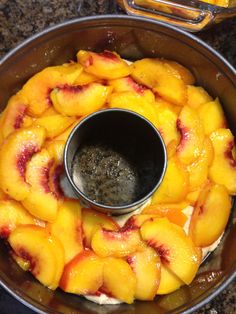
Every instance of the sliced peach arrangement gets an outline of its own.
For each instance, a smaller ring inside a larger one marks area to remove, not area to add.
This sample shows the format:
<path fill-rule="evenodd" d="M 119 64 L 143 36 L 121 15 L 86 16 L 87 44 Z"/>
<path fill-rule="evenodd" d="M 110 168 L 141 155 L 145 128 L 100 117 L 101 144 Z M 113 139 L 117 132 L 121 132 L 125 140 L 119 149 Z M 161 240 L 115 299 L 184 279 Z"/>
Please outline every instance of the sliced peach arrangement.
<path fill-rule="evenodd" d="M 126 260 L 131 267 L 134 273 L 136 278 L 136 286 L 134 296 L 136 299 L 143 300 L 152 300 L 155 296 L 157 292 L 159 286 L 161 274 L 161 267 L 160 258 L 157 252 L 153 248 L 146 246 L 142 251 L 134 253 L 128 256 Z"/>
<path fill-rule="evenodd" d="M 112 108 L 118 108 L 130 110 L 136 112 L 141 115 L 148 119 L 150 121 L 156 126 L 157 124 L 157 117 L 155 101 L 155 97 L 151 90 L 145 90 L 141 93 L 134 91 L 130 91 L 116 92 L 112 93 L 110 97 L 109 98 L 109 107 Z"/>
<path fill-rule="evenodd" d="M 209 176 L 212 181 L 218 184 L 221 184 L 225 186 L 230 194 L 235 195 L 236 193 L 236 160 L 233 154 L 234 144 L 234 137 L 229 129 L 222 128 L 215 131 L 210 134 L 210 138 L 214 149 L 214 157 L 211 165 L 209 171 Z"/>
<path fill-rule="evenodd" d="M 187 105 L 192 108 L 196 109 L 202 105 L 203 105 L 212 101 L 212 99 L 210 95 L 201 87 L 200 86 L 188 85 L 187 88 Z"/>
<path fill-rule="evenodd" d="M 77 54 L 77 58 L 79 63 L 84 67 L 84 71 L 95 76 L 102 79 L 115 79 L 123 77 L 129 75 L 131 71 L 128 64 L 123 60 L 121 58 L 117 53 L 105 50 L 104 52 L 100 53 L 96 53 L 88 51 L 80 50 Z"/>
<path fill-rule="evenodd" d="M 64 266 L 64 251 L 60 241 L 59 241 L 48 233 L 45 228 L 40 227 L 31 225 L 26 225 L 24 226 L 20 226 L 14 230 L 11 234 L 9 238 L 9 243 L 14 251 L 15 254 L 21 258 L 29 263 L 29 269 L 34 276 L 43 284 L 53 290 L 58 287 L 60 278 L 61 278 Z"/>
<path fill-rule="evenodd" d="M 227 124 L 226 121 L 223 110 L 219 101 L 219 99 L 214 100 L 216 101 L 212 101 L 202 104 L 198 109 L 199 115 L 201 120 L 203 124 L 204 131 L 206 135 L 210 135 L 210 134 L 218 129 L 223 128 L 225 128 Z"/>
<path fill-rule="evenodd" d="M 52 160 L 50 155 L 46 149 L 42 149 L 40 152 L 36 153 L 28 163 L 26 169 L 26 180 L 30 186 L 30 192 L 27 196 L 22 202 L 25 208 L 33 215 L 43 220 L 49 221 L 51 222 L 55 220 L 57 214 L 58 208 L 58 201 L 55 195 L 51 192 L 48 181 L 49 175 L 49 170 L 52 164 Z"/>
<path fill-rule="evenodd" d="M 52 101 L 54 108 L 61 114 L 69 116 L 83 116 L 91 113 L 103 107 L 108 97 L 112 90 L 112 87 L 105 86 L 99 83 L 89 83 L 91 84 L 84 85 L 70 86 L 68 85 L 60 86 L 52 90 L 50 97 Z"/>
<path fill-rule="evenodd" d="M 191 283 L 191 282 L 195 276 L 201 261 L 201 255 L 200 251 L 194 245 L 190 237 L 187 236 L 181 227 L 169 222 L 168 218 L 157 218 L 150 221 L 145 222 L 140 229 L 142 238 L 147 242 L 147 244 L 154 248 L 157 252 L 160 257 L 162 263 L 175 274 L 180 279 L 187 284 Z"/>
<path fill-rule="evenodd" d="M 81 209 L 79 201 L 73 200 L 65 200 L 59 207 L 57 216 L 55 221 L 49 224 L 48 223 L 48 227 L 52 235 L 53 235 L 59 239 L 64 249 L 65 257 L 65 263 L 67 263 L 73 259 L 76 255 L 83 251 L 82 232 L 82 226 Z"/>
<path fill-rule="evenodd" d="M 16 130 L 21 128 L 24 127 L 30 126 L 32 123 L 32 118 L 27 115 L 27 111 L 28 103 L 26 98 L 20 93 L 18 93 L 10 98 L 9 102 L 8 102 L 6 110 L 4 111 L 3 120 L 1 124 L 1 130 L 3 137 L 4 138 L 5 138 Z"/>
<path fill-rule="evenodd" d="M 62 65 L 51 67 L 46 68 L 32 77 L 23 87 L 22 91 L 22 95 L 26 98 L 28 105 L 27 111 L 30 115 L 35 116 L 39 116 L 51 106 L 50 94 L 51 90 L 59 86 L 67 84 L 72 85 L 83 70 L 82 66 L 77 63 L 71 63 Z"/>
<path fill-rule="evenodd" d="M 177 127 L 181 135 L 181 139 L 177 148 L 177 155 L 180 161 L 184 164 L 189 164 L 195 161 L 199 156 L 201 152 L 203 147 L 204 137 L 204 132 L 201 120 L 199 116 L 195 110 L 190 107 L 184 106 L 179 115 L 177 123 Z"/>
<path fill-rule="evenodd" d="M 65 267 L 62 276 L 60 280 L 60 286 L 64 291 L 72 293 L 81 294 L 92 294 L 96 292 L 102 286 L 103 282 L 103 260 L 91 251 L 85 250 L 80 253 L 73 258 Z"/>
<path fill-rule="evenodd" d="M 102 228 L 106 229 L 107 230 L 118 231 L 119 227 L 119 225 L 110 217 L 109 217 L 105 214 L 101 213 L 89 208 L 83 208 L 82 211 L 82 217 L 83 239 L 84 244 L 87 248 L 91 248 L 91 242 L 93 235 L 97 229 Z"/>
<path fill-rule="evenodd" d="M 175 141 L 179 142 L 180 138 L 180 134 L 177 127 L 177 120 L 178 116 L 176 112 L 173 110 L 176 110 L 167 104 L 156 101 L 157 106 L 156 110 L 157 116 L 157 124 L 156 126 L 158 129 L 163 138 L 166 145 L 167 146 L 170 142 Z"/>
<path fill-rule="evenodd" d="M 187 195 L 189 183 L 189 175 L 186 168 L 179 160 L 176 155 L 175 157 L 170 158 L 168 162 L 166 173 L 163 181 L 159 189 L 155 192 L 153 196 L 152 203 L 177 203 L 183 201 Z"/>
<path fill-rule="evenodd" d="M 56 115 L 52 115 L 38 118 L 35 120 L 34 119 L 33 125 L 36 125 L 44 127 L 46 131 L 46 136 L 48 139 L 52 139 L 64 132 L 68 127 L 74 123 L 75 119 L 70 117 L 63 116 L 59 114 L 54 114 Z"/>
<path fill-rule="evenodd" d="M 222 185 L 212 185 L 210 184 L 205 187 L 196 204 L 193 214 L 191 218 L 190 229 L 190 233 L 191 237 L 196 245 L 200 247 L 205 247 L 210 245 L 216 241 L 220 236 L 223 232 L 225 228 L 229 218 L 231 206 L 231 200 L 226 188 Z"/>
<path fill-rule="evenodd" d="M 94 252 L 98 255 L 102 257 L 107 257 L 111 256 L 116 257 L 124 257 L 132 253 L 136 252 L 141 244 L 141 240 L 139 230 L 133 229 L 122 229 L 115 231 L 107 230 L 103 228 L 99 228 L 93 235 L 91 242 L 91 246 Z"/>
<path fill-rule="evenodd" d="M 0 186 L 4 192 L 14 199 L 19 200 L 24 200 L 29 194 L 30 190 L 30 186 L 26 179 L 26 166 L 28 162 L 35 153 L 40 150 L 44 142 L 46 136 L 46 132 L 44 128 L 40 127 L 31 127 L 27 128 L 23 128 L 11 134 L 6 140 L 1 147 L 0 152 Z"/>
<path fill-rule="evenodd" d="M 157 58 L 148 58 L 136 61 L 131 64 L 112 51 L 96 52 L 80 50 L 77 54 L 77 61 L 46 68 L 31 78 L 16 95 L 12 96 L 0 118 L 0 237 L 10 244 L 12 257 L 24 271 L 29 271 L 44 285 L 52 289 L 60 288 L 69 293 L 98 297 L 102 294 L 129 304 L 136 300 L 153 300 L 156 295 L 168 294 L 177 290 L 182 286 L 191 284 L 202 261 L 202 250 L 215 243 L 223 233 L 229 218 L 231 206 L 231 195 L 236 195 L 236 167 L 234 137 L 229 129 L 219 99 L 214 100 L 203 88 L 194 85 L 195 79 L 191 72 L 182 65 L 173 61 Z M 138 113 L 153 123 L 160 132 L 167 147 L 168 161 L 167 168 L 163 181 L 146 206 L 136 214 L 129 216 L 123 225 L 114 217 L 82 206 L 79 200 L 70 199 L 65 196 L 60 184 L 63 171 L 63 154 L 66 141 L 72 130 L 86 115 L 108 107 L 127 109 Z"/>
<path fill-rule="evenodd" d="M 18 225 L 25 224 L 36 224 L 36 220 L 33 216 L 29 214 L 25 208 L 19 203 L 16 201 L 8 199 L 9 200 L 1 200 L 0 203 L 0 237 L 2 238 L 6 238 L 10 235 L 12 231 L 16 229 Z"/>
<path fill-rule="evenodd" d="M 182 68 L 181 71 L 170 62 L 168 60 L 160 59 L 144 59 L 136 61 L 131 65 L 131 75 L 137 82 L 146 86 L 153 89 L 157 93 L 166 100 L 176 105 L 184 105 L 186 101 L 187 97 L 187 89 L 186 84 L 183 79 Z M 188 71 L 188 75 L 190 75 Z"/>

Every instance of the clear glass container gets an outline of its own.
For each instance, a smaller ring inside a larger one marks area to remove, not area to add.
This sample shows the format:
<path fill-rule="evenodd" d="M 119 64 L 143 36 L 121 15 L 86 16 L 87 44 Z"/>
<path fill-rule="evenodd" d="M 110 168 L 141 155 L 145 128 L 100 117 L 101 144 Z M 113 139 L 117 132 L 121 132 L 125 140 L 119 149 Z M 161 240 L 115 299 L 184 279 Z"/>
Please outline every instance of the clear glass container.
<path fill-rule="evenodd" d="M 178 0 L 174 1 L 164 0 L 117 0 L 118 4 L 130 15 L 145 17 L 165 22 L 175 26 L 181 27 L 181 28 L 191 32 L 197 32 L 216 23 L 218 23 L 227 18 L 236 16 L 236 0 L 206 0 L 202 1 L 194 0 Z"/>

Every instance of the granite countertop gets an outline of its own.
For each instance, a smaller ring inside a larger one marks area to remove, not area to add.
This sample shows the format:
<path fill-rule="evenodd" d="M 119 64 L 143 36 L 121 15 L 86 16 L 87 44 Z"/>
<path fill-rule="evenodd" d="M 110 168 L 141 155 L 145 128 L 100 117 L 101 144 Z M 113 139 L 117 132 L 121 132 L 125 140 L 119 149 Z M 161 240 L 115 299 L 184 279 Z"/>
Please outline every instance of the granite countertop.
<path fill-rule="evenodd" d="M 72 1 L 66 0 L 0 0 L 0 57 L 4 56 L 8 51 L 26 38 L 37 32 L 60 22 L 82 16 L 110 13 L 122 13 L 116 6 L 113 1 L 101 0 L 76 0 Z M 197 35 L 221 53 L 230 63 L 236 67 L 236 17 L 217 25 L 213 28 Z M 236 313 L 236 282 L 233 282 L 227 289 L 206 306 L 194 314 L 210 313 L 211 314 L 224 313 L 231 314 Z M 0 293 L 0 314 L 6 314 L 10 313 L 19 314 L 33 314 L 22 305 L 21 305 L 5 292 L 1 288 Z"/>

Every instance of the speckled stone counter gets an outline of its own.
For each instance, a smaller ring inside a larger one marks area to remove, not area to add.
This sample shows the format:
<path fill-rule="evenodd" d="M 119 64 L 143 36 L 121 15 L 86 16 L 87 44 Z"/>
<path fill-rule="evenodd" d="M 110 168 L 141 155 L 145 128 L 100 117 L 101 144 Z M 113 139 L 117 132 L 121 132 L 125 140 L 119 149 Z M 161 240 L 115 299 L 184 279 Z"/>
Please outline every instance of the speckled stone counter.
<path fill-rule="evenodd" d="M 4 56 L 9 50 L 28 37 L 37 32 L 60 22 L 82 16 L 110 13 L 122 13 L 116 6 L 113 1 L 101 0 L 76 0 L 72 1 L 66 0 L 0 0 L 0 57 Z M 218 24 L 213 28 L 197 35 L 221 53 L 230 63 L 236 67 L 236 18 Z M 232 314 L 236 313 L 236 282 L 234 282 L 222 293 L 210 303 L 200 310 L 195 313 L 198 314 L 209 313 L 212 314 L 223 313 Z M 1 289 L 0 292 L 0 314 L 7 314 L 12 313 L 17 314 L 32 314 L 32 312 L 16 301 L 9 295 Z"/>

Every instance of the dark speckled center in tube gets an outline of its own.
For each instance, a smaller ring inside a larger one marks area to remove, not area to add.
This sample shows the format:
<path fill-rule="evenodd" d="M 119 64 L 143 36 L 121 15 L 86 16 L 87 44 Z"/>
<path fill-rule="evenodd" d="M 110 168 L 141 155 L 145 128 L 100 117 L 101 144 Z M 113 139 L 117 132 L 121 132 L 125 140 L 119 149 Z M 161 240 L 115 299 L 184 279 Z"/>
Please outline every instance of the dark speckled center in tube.
<path fill-rule="evenodd" d="M 69 178 L 73 183 L 74 188 L 80 197 L 95 206 L 106 206 L 112 209 L 121 207 L 137 205 L 143 202 L 152 194 L 162 177 L 166 164 L 164 144 L 158 132 L 151 123 L 141 116 L 131 111 L 113 108 L 99 111 L 92 114 L 81 121 L 73 132 L 67 146 L 65 159 L 66 163 L 66 168 L 69 173 Z"/>
<path fill-rule="evenodd" d="M 73 163 L 72 175 L 75 183 L 82 192 L 92 200 L 98 203 L 110 206 L 119 206 L 129 204 L 133 202 L 137 199 L 139 192 L 139 178 L 138 171 L 129 158 L 109 145 L 100 143 L 98 144 L 86 144 L 79 149 L 75 155 Z"/>

